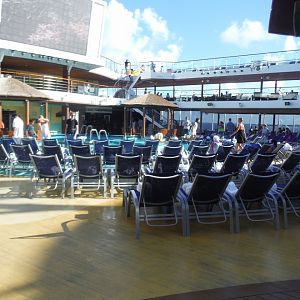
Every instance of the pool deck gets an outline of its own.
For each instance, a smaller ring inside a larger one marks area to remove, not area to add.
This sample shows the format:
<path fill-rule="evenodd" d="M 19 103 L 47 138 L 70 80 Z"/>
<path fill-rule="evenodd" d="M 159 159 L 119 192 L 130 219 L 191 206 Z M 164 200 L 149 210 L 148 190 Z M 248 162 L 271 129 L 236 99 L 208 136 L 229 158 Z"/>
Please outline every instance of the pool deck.
<path fill-rule="evenodd" d="M 38 192 L 37 197 L 30 199 L 26 198 L 30 179 L 0 177 L 0 299 L 10 300 L 29 299 L 141 299 L 160 297 L 164 299 L 291 299 L 299 299 L 300 261 L 299 257 L 300 241 L 300 220 L 291 216 L 288 230 L 275 230 L 271 223 L 254 223 L 241 221 L 241 234 L 230 234 L 228 224 L 223 225 L 203 226 L 191 221 L 191 237 L 185 239 L 181 234 L 180 225 L 172 228 L 150 228 L 143 224 L 141 228 L 141 238 L 138 242 L 135 238 L 134 218 L 127 219 L 122 208 L 121 193 L 113 199 L 105 199 L 96 193 L 76 194 L 74 199 L 67 198 L 62 199 L 55 193 Z M 237 285 L 240 292 L 234 290 Z"/>

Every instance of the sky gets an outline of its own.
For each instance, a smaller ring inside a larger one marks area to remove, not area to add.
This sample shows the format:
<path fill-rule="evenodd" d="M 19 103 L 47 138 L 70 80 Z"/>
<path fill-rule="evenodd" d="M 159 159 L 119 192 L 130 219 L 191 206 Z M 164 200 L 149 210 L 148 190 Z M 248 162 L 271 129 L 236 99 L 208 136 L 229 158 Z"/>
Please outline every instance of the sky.
<path fill-rule="evenodd" d="M 181 1 L 177 0 L 112 0 L 107 2 L 106 18 L 104 24 L 102 55 L 108 57 L 117 62 L 122 62 L 128 58 L 131 62 L 164 61 L 180 61 L 225 56 L 298 49 L 300 45 L 299 38 L 268 33 L 268 26 L 271 8 L 272 0 L 216 0 L 212 1 L 196 0 Z"/>

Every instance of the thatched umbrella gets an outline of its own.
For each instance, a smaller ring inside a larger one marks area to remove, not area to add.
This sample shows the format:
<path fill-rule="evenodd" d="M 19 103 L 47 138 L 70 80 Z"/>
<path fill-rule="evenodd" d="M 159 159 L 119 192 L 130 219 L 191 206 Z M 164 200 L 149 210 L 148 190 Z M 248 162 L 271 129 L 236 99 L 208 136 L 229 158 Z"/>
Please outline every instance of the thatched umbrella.
<path fill-rule="evenodd" d="M 46 100 L 50 98 L 47 95 L 25 83 L 13 78 L 7 78 L 1 77 L 0 80 L 0 99 L 26 100 L 27 100 L 26 104 L 27 118 L 26 122 L 28 123 L 29 115 L 28 117 L 29 111 L 29 100 Z M 2 121 L 2 106 L 0 101 L 0 121 Z"/>
<path fill-rule="evenodd" d="M 133 108 L 139 108 L 139 107 L 143 108 L 143 137 L 145 137 L 145 112 L 146 108 L 155 108 L 159 110 L 172 109 L 178 109 L 177 105 L 171 102 L 166 100 L 162 97 L 158 95 L 152 94 L 145 94 L 142 96 L 140 96 L 124 102 L 125 109 L 124 112 L 124 116 L 125 118 L 126 112 L 125 114 L 126 108 L 126 107 Z M 126 133 L 126 119 L 124 118 L 124 129 Z M 152 124 L 154 124 L 153 119 L 153 113 L 152 116 Z"/>
<path fill-rule="evenodd" d="M 0 96 L 1 98 L 12 99 L 26 99 L 31 100 L 35 99 L 39 100 L 48 99 L 50 98 L 45 94 L 27 84 L 24 83 L 19 80 L 12 78 L 0 78 Z"/>

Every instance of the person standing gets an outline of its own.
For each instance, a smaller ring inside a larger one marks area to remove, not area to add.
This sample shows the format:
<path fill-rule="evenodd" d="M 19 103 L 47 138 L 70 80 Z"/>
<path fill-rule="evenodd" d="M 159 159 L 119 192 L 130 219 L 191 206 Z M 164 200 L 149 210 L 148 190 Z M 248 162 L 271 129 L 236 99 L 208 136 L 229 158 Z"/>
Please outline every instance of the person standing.
<path fill-rule="evenodd" d="M 66 124 L 65 130 L 65 134 L 68 140 L 69 139 L 76 139 L 77 136 L 79 132 L 79 127 L 78 122 L 75 117 L 75 112 L 70 111 L 70 117 L 67 119 Z"/>
<path fill-rule="evenodd" d="M 38 121 L 39 126 L 41 134 L 41 139 L 50 139 L 51 137 L 49 126 L 49 119 L 44 118 L 43 115 L 40 115 Z"/>
<path fill-rule="evenodd" d="M 124 64 L 125 68 L 125 74 L 128 75 L 128 74 L 130 63 L 128 59 L 126 59 Z"/>
<path fill-rule="evenodd" d="M 20 116 L 16 114 L 14 114 L 14 117 L 12 125 L 13 129 L 13 137 L 15 140 L 17 144 L 21 144 L 21 139 L 24 138 L 24 123 Z"/>
<path fill-rule="evenodd" d="M 187 116 L 183 125 L 183 131 L 184 135 L 190 135 L 191 122 L 188 118 Z"/>
<path fill-rule="evenodd" d="M 26 137 L 34 137 L 35 139 L 36 135 L 35 129 L 34 127 L 35 121 L 34 119 L 30 119 L 29 124 L 27 125 L 25 133 L 26 133 Z"/>
<path fill-rule="evenodd" d="M 220 121 L 218 125 L 217 131 L 220 137 L 223 137 L 224 135 L 224 122 L 222 121 Z"/>
<path fill-rule="evenodd" d="M 198 124 L 199 119 L 197 117 L 195 121 L 192 125 L 192 137 L 195 138 L 197 134 Z"/>
<path fill-rule="evenodd" d="M 231 117 L 230 119 L 229 117 L 228 122 L 226 125 L 226 134 L 229 136 L 231 136 L 233 133 L 235 129 L 235 127 L 234 122 L 233 124 Z"/>
<path fill-rule="evenodd" d="M 263 124 L 262 128 L 260 132 L 261 136 L 261 139 L 258 141 L 262 144 L 267 143 L 269 140 L 269 130 L 267 126 L 267 124 Z"/>
<path fill-rule="evenodd" d="M 236 151 L 238 152 L 242 151 L 243 147 L 243 145 L 246 141 L 245 127 L 244 126 L 243 122 L 243 118 L 238 118 L 238 125 L 236 129 L 233 133 L 232 136 L 235 135 L 237 141 L 236 144 Z"/>

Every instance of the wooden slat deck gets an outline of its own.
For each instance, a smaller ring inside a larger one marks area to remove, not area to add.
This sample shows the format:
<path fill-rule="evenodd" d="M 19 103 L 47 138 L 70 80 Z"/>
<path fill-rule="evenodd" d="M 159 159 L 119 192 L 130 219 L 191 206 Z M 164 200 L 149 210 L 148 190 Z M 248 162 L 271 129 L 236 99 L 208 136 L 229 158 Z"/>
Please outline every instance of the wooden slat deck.
<path fill-rule="evenodd" d="M 38 198 L 29 199 L 24 196 L 28 188 L 28 179 L 15 178 L 11 179 L 2 177 L 0 183 L 0 299 L 145 299 L 239 285 L 300 279 L 300 261 L 299 257 L 300 241 L 300 219 L 290 218 L 289 229 L 276 231 L 272 224 L 241 222 L 241 234 L 229 234 L 229 224 L 205 226 L 192 222 L 190 238 L 182 238 L 180 225 L 172 228 L 150 228 L 145 225 L 141 225 L 141 238 L 138 242 L 135 238 L 134 218 L 126 219 L 121 203 L 121 197 L 110 199 L 103 199 L 91 194 L 84 198 L 77 194 L 75 199 L 62 199 L 54 194 L 40 194 Z"/>

